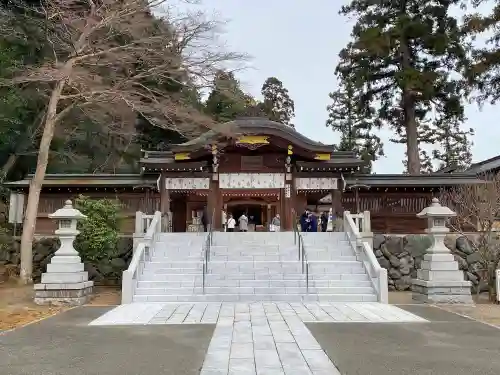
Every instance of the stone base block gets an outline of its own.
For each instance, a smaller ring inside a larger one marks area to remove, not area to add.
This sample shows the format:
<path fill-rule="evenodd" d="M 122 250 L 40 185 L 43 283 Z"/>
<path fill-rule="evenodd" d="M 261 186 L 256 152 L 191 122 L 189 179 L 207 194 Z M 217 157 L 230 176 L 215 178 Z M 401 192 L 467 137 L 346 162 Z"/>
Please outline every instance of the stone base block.
<path fill-rule="evenodd" d="M 41 279 L 42 284 L 66 283 L 68 284 L 77 283 L 88 281 L 88 271 L 81 271 L 79 272 L 55 272 L 51 273 L 47 272 L 42 274 Z"/>
<path fill-rule="evenodd" d="M 421 280 L 413 280 L 412 289 L 412 300 L 427 303 L 462 304 L 473 304 L 471 293 L 471 283 L 468 281 L 459 281 L 461 282 L 453 281 L 437 282 Z"/>
<path fill-rule="evenodd" d="M 74 306 L 83 305 L 91 300 L 93 289 L 93 281 L 87 281 L 87 282 L 75 284 L 35 284 L 35 296 L 34 300 L 37 305 L 67 305 Z"/>

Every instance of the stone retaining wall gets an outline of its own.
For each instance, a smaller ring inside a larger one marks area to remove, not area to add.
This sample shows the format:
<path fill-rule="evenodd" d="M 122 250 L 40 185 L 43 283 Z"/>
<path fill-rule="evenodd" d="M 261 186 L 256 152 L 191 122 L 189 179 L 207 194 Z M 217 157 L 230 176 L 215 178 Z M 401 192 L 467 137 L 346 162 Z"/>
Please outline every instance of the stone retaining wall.
<path fill-rule="evenodd" d="M 402 291 L 411 289 L 411 280 L 416 277 L 417 270 L 420 266 L 422 260 L 426 250 L 431 244 L 431 239 L 425 235 L 409 235 L 403 236 L 374 234 L 373 247 L 376 256 L 381 266 L 387 269 L 388 273 L 389 290 L 395 290 Z M 452 252 L 459 265 L 460 270 L 464 271 L 465 279 L 471 281 L 473 285 L 473 289 L 476 289 L 480 281 L 480 255 L 475 252 L 471 246 L 468 238 L 454 234 L 449 234 L 445 240 L 445 244 Z"/>
<path fill-rule="evenodd" d="M 89 279 L 94 281 L 98 284 L 113 285 L 117 285 L 121 283 L 122 272 L 128 267 L 132 256 L 132 238 L 123 237 L 119 239 L 118 248 L 118 253 L 113 258 L 107 258 L 95 263 L 85 262 L 85 269 L 89 274 Z M 42 238 L 33 242 L 33 278 L 35 282 L 39 282 L 41 277 L 54 253 L 59 247 L 59 241 L 55 238 Z M 20 256 L 19 250 L 20 246 L 20 240 L 16 240 L 9 246 L 0 247 L 0 282 L 6 280 L 9 275 L 19 274 Z"/>
<path fill-rule="evenodd" d="M 425 235 L 411 235 L 403 236 L 374 234 L 373 248 L 380 265 L 388 270 L 388 281 L 390 290 L 404 291 L 411 289 L 411 281 L 416 275 L 416 271 L 419 267 L 426 250 L 431 244 L 430 238 Z M 120 238 L 117 256 L 94 264 L 86 263 L 85 268 L 89 273 L 89 278 L 99 284 L 120 284 L 122 272 L 128 267 L 132 256 L 132 238 Z M 477 286 L 480 279 L 480 256 L 474 252 L 467 238 L 456 235 L 448 235 L 445 241 L 446 246 L 453 252 L 461 270 L 463 270 L 466 278 L 472 282 L 473 286 Z M 39 282 L 41 275 L 58 247 L 58 240 L 54 238 L 44 238 L 33 242 L 33 277 L 35 282 Z M 0 247 L 0 282 L 5 280 L 9 274 L 18 274 L 20 261 L 19 248 L 19 241 L 16 240 L 11 247 Z"/>

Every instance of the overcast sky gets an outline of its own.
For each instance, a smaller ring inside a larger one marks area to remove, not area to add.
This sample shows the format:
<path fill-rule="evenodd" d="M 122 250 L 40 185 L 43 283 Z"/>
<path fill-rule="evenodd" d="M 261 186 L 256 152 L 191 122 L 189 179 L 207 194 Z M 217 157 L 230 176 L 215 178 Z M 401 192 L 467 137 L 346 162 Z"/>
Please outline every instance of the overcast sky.
<path fill-rule="evenodd" d="M 307 1 L 273 0 L 203 0 L 202 8 L 210 12 L 215 12 L 220 18 L 228 20 L 223 37 L 231 49 L 247 53 L 252 56 L 249 68 L 239 72 L 237 76 L 245 90 L 256 97 L 260 98 L 260 88 L 267 77 L 274 76 L 281 80 L 295 102 L 296 117 L 293 121 L 298 131 L 315 140 L 325 143 L 336 143 L 339 137 L 325 126 L 327 115 L 326 107 L 329 103 L 328 93 L 334 90 L 336 86 L 334 70 L 338 60 L 338 52 L 348 43 L 351 27 L 346 19 L 338 15 L 339 7 L 344 1 L 311 0 Z M 473 161 L 480 161 L 500 154 L 500 127 L 497 122 L 500 112 L 496 107 L 487 106 L 481 110 L 475 105 L 468 105 L 467 110 L 467 123 L 463 126 L 474 128 L 476 133 L 473 142 Z M 382 131 L 380 135 L 384 142 L 386 156 L 375 163 L 375 173 L 401 173 L 403 168 L 404 146 L 392 144 L 389 140 L 391 133 Z"/>

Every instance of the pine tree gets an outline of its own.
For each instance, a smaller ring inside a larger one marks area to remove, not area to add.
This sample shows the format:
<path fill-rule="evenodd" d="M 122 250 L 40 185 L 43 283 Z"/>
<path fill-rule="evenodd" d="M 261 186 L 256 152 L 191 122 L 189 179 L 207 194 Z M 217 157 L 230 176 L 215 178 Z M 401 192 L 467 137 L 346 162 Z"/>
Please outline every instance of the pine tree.
<path fill-rule="evenodd" d="M 371 133 L 374 124 L 369 117 L 360 114 L 357 102 L 358 99 L 351 81 L 340 81 L 339 89 L 329 95 L 333 102 L 327 108 L 328 114 L 327 127 L 331 127 L 333 131 L 340 133 L 340 141 L 336 148 L 339 151 L 355 151 L 366 163 L 363 173 L 370 173 L 372 168 L 372 163 L 380 157 L 384 155 L 383 150 L 383 145 L 379 137 Z"/>
<path fill-rule="evenodd" d="M 288 91 L 280 80 L 274 77 L 267 78 L 262 87 L 261 92 L 264 98 L 263 107 L 265 112 L 270 120 L 282 123 L 286 125 L 293 126 L 290 122 L 295 115 L 294 110 L 294 102 L 290 97 Z"/>
<path fill-rule="evenodd" d="M 465 88 L 461 77 L 457 75 L 466 56 L 463 40 L 456 19 L 449 15 L 449 9 L 460 2 L 459 0 L 439 1 L 430 0 L 410 1 L 380 0 L 376 2 L 369 0 L 352 0 L 350 4 L 341 8 L 340 14 L 357 17 L 357 21 L 352 32 L 353 41 L 340 53 L 341 62 L 337 67 L 337 74 L 353 80 L 355 87 L 365 90 L 359 104 L 368 108 L 378 105 L 377 117 L 383 125 L 392 127 L 396 133 L 402 133 L 404 129 L 408 159 L 408 169 L 411 174 L 418 174 L 420 170 L 419 145 L 419 132 L 420 124 L 431 111 L 438 110 L 449 116 L 463 117 L 463 108 L 462 99 Z"/>

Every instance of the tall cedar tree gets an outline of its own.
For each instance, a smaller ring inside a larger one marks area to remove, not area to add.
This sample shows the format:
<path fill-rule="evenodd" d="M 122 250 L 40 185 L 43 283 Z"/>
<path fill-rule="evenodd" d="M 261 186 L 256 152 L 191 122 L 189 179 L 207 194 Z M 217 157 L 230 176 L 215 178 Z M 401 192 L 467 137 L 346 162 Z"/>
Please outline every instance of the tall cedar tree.
<path fill-rule="evenodd" d="M 463 130 L 455 119 L 443 119 L 432 135 L 435 140 L 435 142 L 440 144 L 441 148 L 433 151 L 433 157 L 438 163 L 438 169 L 451 168 L 458 170 L 464 170 L 470 166 L 472 161 L 472 155 L 471 151 L 472 141 L 469 139 L 474 136 L 474 130 L 471 128 L 467 130 Z"/>
<path fill-rule="evenodd" d="M 233 120 L 238 117 L 245 115 L 247 110 L 248 105 L 252 102 L 251 98 L 243 92 L 238 81 L 232 72 L 219 71 L 214 78 L 213 88 L 205 103 L 205 112 L 210 115 L 217 122 L 222 123 Z"/>
<path fill-rule="evenodd" d="M 461 122 L 454 118 L 449 119 L 445 118 L 439 118 L 432 121 L 422 123 L 418 133 L 420 144 L 424 143 L 435 146 L 430 154 L 419 146 L 419 152 L 421 165 L 420 169 L 421 173 L 431 173 L 436 170 L 440 170 L 446 168 L 452 168 L 455 170 L 464 170 L 471 164 L 472 158 L 471 148 L 472 144 L 470 139 L 474 134 L 474 129 L 463 130 L 461 127 Z M 405 134 L 399 134 L 399 138 L 390 140 L 397 143 L 405 143 Z M 408 173 L 406 160 L 402 162 L 405 167 L 404 174 Z"/>
<path fill-rule="evenodd" d="M 485 102 L 496 103 L 500 98 L 500 1 L 490 1 L 488 2 L 492 4 L 492 8 L 489 14 L 474 13 L 466 17 L 464 24 L 464 32 L 473 37 L 486 36 L 486 42 L 480 47 L 476 47 L 473 51 L 473 63 L 469 72 L 470 83 L 474 83 L 475 87 L 479 89 L 480 94 L 477 99 L 481 105 Z M 472 4 L 478 6 L 487 1 L 484 0 L 474 0 Z"/>
<path fill-rule="evenodd" d="M 432 158 L 426 150 L 419 148 L 420 171 L 420 174 L 428 174 L 434 172 L 434 166 Z M 407 167 L 407 161 L 403 160 L 403 164 L 404 168 L 403 170 L 403 174 L 409 174 Z M 407 159 L 407 154 L 405 150 L 405 156 Z"/>
<path fill-rule="evenodd" d="M 377 114 L 380 124 L 390 126 L 397 131 L 404 129 L 408 159 L 408 171 L 412 174 L 418 174 L 420 170 L 419 147 L 419 124 L 431 110 L 446 114 L 449 117 L 463 118 L 463 105 L 461 99 L 464 89 L 463 82 L 458 75 L 466 56 L 462 42 L 463 39 L 456 20 L 448 14 L 450 8 L 460 1 L 454 0 L 437 2 L 433 0 L 402 0 L 396 2 L 392 0 L 352 0 L 350 4 L 341 8 L 340 15 L 355 16 L 357 20 L 352 32 L 353 41 L 340 53 L 341 61 L 337 68 L 337 73 L 347 78 L 352 78 L 356 87 L 361 87 L 366 91 L 360 101 L 362 106 L 379 105 Z"/>
<path fill-rule="evenodd" d="M 284 87 L 282 82 L 278 79 L 274 77 L 268 77 L 264 83 L 261 90 L 264 100 L 263 105 L 264 111 L 270 120 L 294 127 L 291 123 L 292 118 L 295 116 L 294 109 L 294 101 L 290 98 L 288 90 Z"/>
<path fill-rule="evenodd" d="M 341 81 L 340 86 L 336 91 L 329 94 L 333 102 L 327 108 L 328 114 L 327 127 L 331 127 L 333 131 L 340 133 L 340 141 L 337 147 L 338 151 L 355 151 L 366 163 L 363 173 L 370 173 L 372 168 L 372 163 L 380 157 L 384 155 L 383 150 L 383 145 L 379 137 L 371 133 L 373 127 L 373 123 L 368 116 L 359 113 L 358 100 L 354 87 L 350 81 L 345 82 Z"/>
<path fill-rule="evenodd" d="M 431 155 L 422 147 L 425 145 L 432 145 L 435 138 L 433 135 L 434 128 L 432 122 L 422 117 L 417 130 L 418 148 L 418 152 L 420 164 L 419 174 L 425 174 L 432 173 L 434 170 L 433 161 Z M 390 142 L 407 145 L 406 128 L 401 126 L 394 127 L 395 132 L 394 137 L 390 139 Z M 401 161 L 404 167 L 403 174 L 409 174 L 408 165 L 408 154 L 405 150 L 405 159 Z"/>

